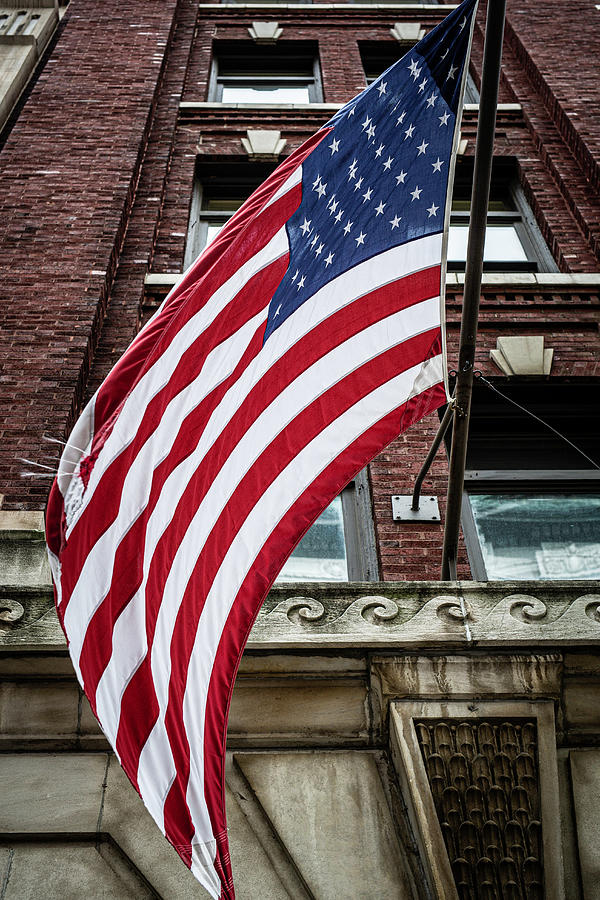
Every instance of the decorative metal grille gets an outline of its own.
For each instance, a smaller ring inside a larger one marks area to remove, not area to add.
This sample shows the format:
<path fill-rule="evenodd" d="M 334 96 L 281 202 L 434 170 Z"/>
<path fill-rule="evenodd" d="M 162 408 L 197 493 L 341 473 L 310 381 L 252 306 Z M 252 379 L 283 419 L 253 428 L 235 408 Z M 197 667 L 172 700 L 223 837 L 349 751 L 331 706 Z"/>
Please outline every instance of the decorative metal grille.
<path fill-rule="evenodd" d="M 459 897 L 465 900 L 543 900 L 542 842 L 537 753 L 537 731 L 535 722 L 523 719 L 506 721 L 473 719 L 469 721 L 449 720 L 423 720 L 414 722 L 437 812 L 451 864 Z"/>

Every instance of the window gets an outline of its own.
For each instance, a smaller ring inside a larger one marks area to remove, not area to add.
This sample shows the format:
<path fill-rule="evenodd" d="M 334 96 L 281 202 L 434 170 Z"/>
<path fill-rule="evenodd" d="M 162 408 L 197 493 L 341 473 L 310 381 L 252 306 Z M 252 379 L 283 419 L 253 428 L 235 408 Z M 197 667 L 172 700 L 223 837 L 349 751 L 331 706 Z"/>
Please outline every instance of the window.
<path fill-rule="evenodd" d="M 395 41 L 359 41 L 359 50 L 365 75 L 368 86 L 412 48 L 413 44 Z"/>
<path fill-rule="evenodd" d="M 40 19 L 39 15 L 33 14 L 30 19 L 25 28 L 23 33 L 27 35 L 32 34 L 35 30 L 37 26 Z"/>
<path fill-rule="evenodd" d="M 14 17 L 6 33 L 8 35 L 15 35 L 21 32 L 26 21 L 28 16 L 26 11 L 18 11 Z"/>
<path fill-rule="evenodd" d="M 315 42 L 295 42 L 279 41 L 273 46 L 258 45 L 253 42 L 240 41 L 236 42 L 221 42 L 215 45 L 208 100 L 230 103 L 308 103 L 322 101 L 322 94 L 317 49 Z"/>
<path fill-rule="evenodd" d="M 494 166 L 490 195 L 484 255 L 484 271 L 527 271 L 557 271 L 556 265 L 541 234 L 516 178 L 514 167 L 510 161 L 497 161 Z M 467 248 L 472 180 L 472 162 L 465 160 L 457 164 L 453 196 L 448 249 L 448 271 L 459 271 L 464 269 Z"/>
<path fill-rule="evenodd" d="M 477 580 L 501 580 L 596 579 L 600 577 L 600 472 L 553 433 L 493 393 L 486 386 L 475 382 L 462 515 L 463 529 L 473 576 Z M 499 389 L 564 434 L 594 460 L 600 461 L 600 428 L 597 414 L 600 385 L 596 382 L 570 383 L 509 382 Z"/>
<path fill-rule="evenodd" d="M 310 581 L 369 581 L 378 579 L 374 532 L 371 516 L 370 495 L 366 473 L 362 471 L 325 510 L 299 543 L 285 564 L 277 580 L 281 582 Z"/>
<path fill-rule="evenodd" d="M 257 162 L 223 161 L 225 162 L 203 162 L 197 169 L 191 208 L 189 229 L 184 262 L 184 268 L 188 267 L 199 254 L 216 236 L 227 221 L 250 195 L 268 176 L 276 165 Z"/>

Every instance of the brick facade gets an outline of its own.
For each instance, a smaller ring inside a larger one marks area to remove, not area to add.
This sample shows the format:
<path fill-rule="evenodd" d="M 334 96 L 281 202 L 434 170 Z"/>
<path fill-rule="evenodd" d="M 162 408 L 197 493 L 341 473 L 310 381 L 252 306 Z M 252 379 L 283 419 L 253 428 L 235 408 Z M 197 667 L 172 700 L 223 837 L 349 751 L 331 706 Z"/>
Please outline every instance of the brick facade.
<path fill-rule="evenodd" d="M 57 45 L 0 153 L 0 243 L 5 287 L 0 316 L 0 406 L 0 485 L 5 509 L 42 509 L 49 482 L 22 478 L 20 456 L 42 461 L 51 453 L 40 439 L 43 432 L 61 439 L 67 435 L 80 409 L 133 337 L 144 314 L 145 273 L 177 273 L 182 269 L 196 159 L 245 158 L 240 142 L 248 127 L 279 128 L 290 152 L 331 116 L 326 110 L 232 110 L 217 105 L 180 109 L 179 102 L 206 103 L 213 40 L 250 41 L 247 29 L 253 20 L 278 19 L 285 40 L 317 41 L 325 104 L 342 104 L 365 85 L 358 41 L 391 41 L 390 28 L 396 21 L 419 21 L 428 28 L 443 18 L 444 6 L 423 8 L 320 4 L 267 8 L 219 4 L 198 6 L 189 0 L 71 0 Z M 500 101 L 522 107 L 499 112 L 495 155 L 515 160 L 515 172 L 560 273 L 597 273 L 600 269 L 600 91 L 597 74 L 600 14 L 592 2 L 509 0 Z M 498 279 L 483 290 L 477 365 L 488 376 L 499 374 L 488 357 L 499 335 L 542 334 L 555 353 L 552 377 L 598 377 L 599 287 L 515 287 Z M 391 445 L 371 464 L 370 471 L 381 578 L 390 580 L 439 578 L 442 525 L 400 526 L 392 521 L 390 494 L 411 492 L 415 477 L 437 428 L 438 416 L 430 416 Z M 449 368 L 455 364 L 460 316 L 460 287 L 448 285 Z M 441 498 L 442 519 L 448 467 L 440 451 L 425 488 Z M 461 126 L 469 157 L 475 152 L 476 112 L 468 110 Z M 482 53 L 483 7 L 475 34 L 472 70 L 478 84 Z M 469 578 L 469 566 L 463 553 L 460 574 Z"/>

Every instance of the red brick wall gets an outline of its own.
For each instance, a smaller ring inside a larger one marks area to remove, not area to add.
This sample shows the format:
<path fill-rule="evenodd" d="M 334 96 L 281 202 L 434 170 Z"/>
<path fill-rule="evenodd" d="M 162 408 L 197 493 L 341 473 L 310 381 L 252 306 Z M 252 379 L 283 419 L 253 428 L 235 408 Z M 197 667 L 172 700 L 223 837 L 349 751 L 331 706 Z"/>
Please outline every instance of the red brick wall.
<path fill-rule="evenodd" d="M 156 88 L 166 54 L 176 0 L 72 0 L 62 35 L 1 153 L 0 192 L 0 240 L 2 268 L 3 300 L 0 309 L 0 405 L 2 409 L 0 488 L 7 506 L 44 507 L 48 484 L 43 480 L 22 480 L 17 455 L 37 459 L 49 448 L 42 446 L 41 433 L 63 438 L 79 409 L 128 220 L 152 114 Z"/>

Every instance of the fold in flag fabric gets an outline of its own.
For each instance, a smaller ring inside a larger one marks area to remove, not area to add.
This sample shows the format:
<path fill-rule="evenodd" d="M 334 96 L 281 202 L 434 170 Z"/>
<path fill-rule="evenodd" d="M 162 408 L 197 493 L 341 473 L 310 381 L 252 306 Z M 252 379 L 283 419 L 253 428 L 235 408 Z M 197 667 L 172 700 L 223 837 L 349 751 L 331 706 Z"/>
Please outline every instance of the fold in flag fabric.
<path fill-rule="evenodd" d="M 207 891 L 215 898 L 234 898 L 224 803 L 224 762 L 228 707 L 241 654 L 263 599 L 292 550 L 316 518 L 356 473 L 406 427 L 445 402 L 442 319 L 444 229 L 475 0 L 466 0 L 412 50 L 347 105 L 279 167 L 247 201 L 183 277 L 104 382 L 74 427 L 49 498 L 46 529 L 58 611 L 76 674 L 119 761 L 160 828 Z"/>

